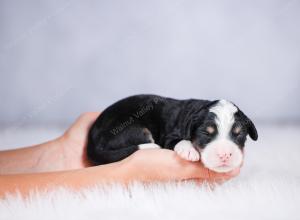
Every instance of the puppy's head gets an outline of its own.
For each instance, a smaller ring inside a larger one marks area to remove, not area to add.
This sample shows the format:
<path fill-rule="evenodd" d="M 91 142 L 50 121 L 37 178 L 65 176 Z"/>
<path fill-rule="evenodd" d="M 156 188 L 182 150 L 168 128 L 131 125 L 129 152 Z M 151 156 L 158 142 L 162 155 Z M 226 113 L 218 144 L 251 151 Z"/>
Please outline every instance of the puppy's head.
<path fill-rule="evenodd" d="M 251 120 L 231 102 L 225 100 L 213 101 L 203 109 L 201 118 L 198 122 L 194 124 L 191 138 L 194 146 L 200 151 L 202 163 L 208 168 L 217 172 L 228 172 L 240 166 L 243 160 L 243 150 L 247 135 L 249 135 L 253 140 L 257 140 L 258 137 L 256 129 Z"/>

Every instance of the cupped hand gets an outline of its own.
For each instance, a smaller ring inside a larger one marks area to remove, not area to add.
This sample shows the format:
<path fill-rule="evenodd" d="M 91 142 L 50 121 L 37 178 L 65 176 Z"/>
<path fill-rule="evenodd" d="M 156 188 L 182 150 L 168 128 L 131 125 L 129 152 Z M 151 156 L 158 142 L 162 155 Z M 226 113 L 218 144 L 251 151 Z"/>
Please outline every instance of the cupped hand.
<path fill-rule="evenodd" d="M 87 158 L 86 151 L 88 132 L 91 126 L 100 114 L 100 112 L 87 112 L 80 115 L 76 120 L 59 139 L 59 141 L 63 147 L 63 153 L 66 159 L 66 169 L 76 169 L 88 167 L 92 165 Z"/>
<path fill-rule="evenodd" d="M 140 150 L 131 155 L 127 158 L 123 160 L 121 164 L 128 168 L 123 172 L 128 172 L 127 178 L 130 180 L 138 180 L 146 182 L 156 181 L 185 180 L 193 179 L 201 181 L 205 180 L 211 182 L 221 182 L 229 179 L 239 174 L 239 168 L 228 173 L 217 173 L 206 168 L 204 166 L 201 162 L 192 162 L 184 160 L 173 151 L 165 149 L 149 149 L 145 150 Z M 66 159 L 66 169 L 76 169 L 89 167 L 93 165 L 88 160 L 86 153 L 87 138 L 88 132 L 92 124 L 100 114 L 99 112 L 88 112 L 82 114 L 63 135 L 59 140 L 63 148 L 63 153 Z"/>
<path fill-rule="evenodd" d="M 226 173 L 219 173 L 212 171 L 207 168 L 199 161 L 195 162 L 188 161 L 183 159 L 177 155 L 174 151 L 165 149 L 146 149 L 144 150 L 140 150 L 136 152 L 129 157 L 123 160 L 125 163 L 129 164 L 130 169 L 130 179 L 135 179 L 145 182 L 160 181 L 164 182 L 166 181 L 170 181 L 195 180 L 201 183 L 204 181 L 221 183 L 234 177 L 238 175 L 240 171 L 240 167 L 230 172 Z"/>

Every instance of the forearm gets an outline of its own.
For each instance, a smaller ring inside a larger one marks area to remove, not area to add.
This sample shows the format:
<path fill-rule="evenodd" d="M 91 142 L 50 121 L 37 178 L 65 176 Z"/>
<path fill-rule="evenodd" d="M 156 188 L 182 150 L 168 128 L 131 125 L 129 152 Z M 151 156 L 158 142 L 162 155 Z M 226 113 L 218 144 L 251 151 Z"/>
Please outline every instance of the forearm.
<path fill-rule="evenodd" d="M 117 183 L 126 185 L 132 180 L 133 176 L 130 174 L 131 170 L 122 162 L 117 162 L 117 163 L 75 170 L 44 173 L 26 174 L 22 174 L 0 175 L 0 198 L 4 197 L 6 193 L 14 193 L 18 191 L 22 196 L 26 196 L 31 190 L 47 191 L 61 187 L 65 187 L 69 189 L 78 190 L 93 186 L 97 184 L 104 184 Z"/>
<path fill-rule="evenodd" d="M 58 139 L 57 139 L 41 144 L 29 147 L 21 148 L 13 150 L 1 151 L 0 154 L 0 174 L 7 174 L 26 173 L 39 172 L 59 170 L 63 167 L 63 151 L 60 147 Z M 61 153 L 58 152 L 61 151 Z"/>
<path fill-rule="evenodd" d="M 78 169 L 91 166 L 90 162 L 87 159 L 83 147 L 79 147 L 74 143 L 68 140 L 64 135 L 60 137 L 55 139 L 41 144 L 23 148 L 16 149 L 14 150 L 0 151 L 0 174 L 34 173 L 39 172 L 49 172 L 67 170 Z"/>
<path fill-rule="evenodd" d="M 147 183 L 152 182 L 161 182 L 178 181 L 192 179 L 196 179 L 201 182 L 205 180 L 210 182 L 214 182 L 219 180 L 223 181 L 238 175 L 239 169 L 235 170 L 234 173 L 216 173 L 209 170 L 199 163 L 186 161 L 176 155 L 174 151 L 162 149 L 150 149 L 146 150 L 140 150 L 125 159 L 121 161 L 105 165 L 98 166 L 75 170 L 45 173 L 0 175 L 0 197 L 4 197 L 5 193 L 19 191 L 22 195 L 26 195 L 29 191 L 34 189 L 46 191 L 60 187 L 65 187 L 77 190 L 98 184 L 102 184 L 117 183 L 126 185 L 131 182 L 136 181 Z"/>

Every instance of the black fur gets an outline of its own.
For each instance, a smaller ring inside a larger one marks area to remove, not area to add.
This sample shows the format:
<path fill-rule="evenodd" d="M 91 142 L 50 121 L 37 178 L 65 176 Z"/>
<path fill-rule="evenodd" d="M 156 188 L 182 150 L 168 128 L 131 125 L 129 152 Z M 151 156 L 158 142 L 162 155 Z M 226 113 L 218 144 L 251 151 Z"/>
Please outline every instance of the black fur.
<path fill-rule="evenodd" d="M 205 126 L 210 125 L 214 126 L 214 113 L 209 112 L 209 108 L 219 101 L 214 101 L 190 99 L 186 100 L 179 100 L 153 95 L 136 95 L 120 100 L 103 111 L 92 126 L 89 132 L 87 150 L 88 158 L 96 164 L 104 164 L 118 161 L 123 159 L 138 150 L 138 145 L 152 142 L 148 135 L 152 135 L 154 142 L 163 148 L 170 149 L 174 149 L 174 147 L 180 140 L 192 140 L 195 145 L 204 148 L 206 144 L 212 140 L 216 134 L 212 135 L 204 133 Z M 243 113 L 239 111 L 236 116 L 239 123 L 247 127 L 247 131 L 252 139 L 257 139 L 257 132 L 252 122 Z M 247 133 L 240 141 L 237 137 L 235 141 L 243 148 Z"/>

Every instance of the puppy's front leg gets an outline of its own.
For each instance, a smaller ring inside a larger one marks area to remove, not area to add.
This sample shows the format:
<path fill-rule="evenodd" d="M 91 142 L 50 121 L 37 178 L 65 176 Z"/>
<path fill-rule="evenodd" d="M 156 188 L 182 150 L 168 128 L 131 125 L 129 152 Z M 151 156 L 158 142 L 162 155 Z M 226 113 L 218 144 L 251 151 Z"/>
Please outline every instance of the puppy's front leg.
<path fill-rule="evenodd" d="M 199 152 L 195 149 L 191 142 L 191 141 L 186 140 L 182 140 L 175 145 L 174 150 L 179 156 L 187 160 L 192 161 L 198 161 L 200 160 L 200 156 Z"/>

